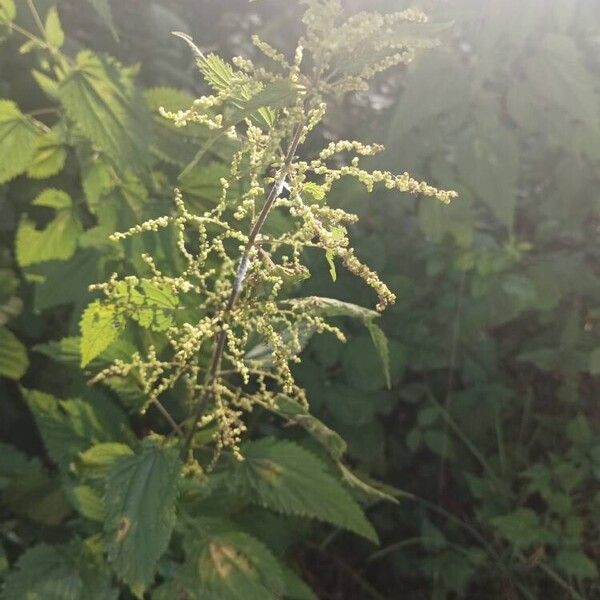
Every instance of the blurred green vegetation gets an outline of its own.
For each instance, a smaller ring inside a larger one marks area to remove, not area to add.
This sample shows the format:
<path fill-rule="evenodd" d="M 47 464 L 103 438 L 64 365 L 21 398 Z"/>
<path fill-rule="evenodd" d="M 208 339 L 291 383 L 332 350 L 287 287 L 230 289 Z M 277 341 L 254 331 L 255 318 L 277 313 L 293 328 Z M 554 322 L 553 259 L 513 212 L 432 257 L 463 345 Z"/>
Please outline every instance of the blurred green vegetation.
<path fill-rule="evenodd" d="M 366 199 L 359 187 L 339 184 L 327 201 L 358 213 L 361 223 L 350 232 L 359 256 L 374 267 L 398 295 L 397 304 L 380 319 L 390 344 L 392 388 L 387 389 L 367 332 L 344 321 L 350 339 L 344 347 L 326 336 L 312 339 L 295 371 L 308 393 L 312 411 L 347 441 L 349 460 L 358 470 L 405 492 L 398 504 L 375 502 L 367 511 L 382 540 L 379 549 L 337 530 L 315 527 L 309 531 L 256 510 L 243 515 L 244 525 L 278 554 L 291 549 L 303 575 L 320 598 L 600 598 L 600 380 L 600 191 L 600 4 L 583 0 L 432 0 L 419 3 L 436 20 L 453 22 L 438 48 L 377 81 L 375 91 L 345 99 L 331 114 L 319 135 L 386 143 L 387 152 L 370 166 L 401 170 L 461 194 L 451 206 L 379 193 Z M 87 387 L 66 338 L 77 336 L 77 322 L 91 297 L 86 287 L 118 270 L 137 271 L 144 247 L 165 261 L 173 260 L 171 240 L 154 237 L 128 243 L 122 253 L 106 242 L 106 234 L 167 211 L 178 172 L 191 160 L 197 141 L 161 123 L 155 109 L 170 101 L 178 109 L 203 88 L 184 47 L 168 34 L 171 30 L 190 31 L 203 45 L 227 55 L 255 53 L 248 41 L 251 30 L 283 48 L 298 36 L 296 5 L 268 0 L 259 2 L 58 0 L 58 12 L 66 37 L 62 52 L 72 60 L 85 47 L 122 62 L 80 54 L 80 66 L 99 76 L 96 92 L 107 101 L 99 123 L 88 122 L 78 99 L 56 90 L 43 73 L 66 68 L 57 54 L 53 64 L 39 61 L 36 51 L 20 52 L 24 39 L 0 27 L 0 214 L 0 407 L 2 518 L 0 529 L 0 570 L 36 540 L 59 544 L 68 538 L 70 503 L 61 490 L 57 456 L 47 458 L 30 412 L 33 401 L 23 389 L 43 389 L 61 398 L 79 397 L 89 404 L 118 394 L 126 408 L 139 402 L 134 389 L 97 390 Z M 310 256 L 314 274 L 302 291 L 370 305 L 371 294 L 342 270 L 333 284 L 323 254 Z M 209 203 L 223 169 L 218 147 L 209 165 L 180 185 L 194 203 Z M 403 1 L 348 0 L 347 9 L 397 9 Z M 131 134 L 122 139 L 112 136 L 113 101 L 126 97 L 116 116 Z M 21 0 L 17 24 L 33 32 L 38 27 Z M 46 188 L 65 190 L 67 197 L 39 198 Z M 23 466 L 8 444 L 33 457 Z M 273 426 L 256 418 L 253 428 L 267 434 Z M 41 0 L 35 3 L 44 19 L 52 4 Z M 41 138 L 30 119 L 34 118 L 48 129 Z M 65 113 L 70 127 L 56 126 L 57 115 Z M 16 487 L 11 478 L 19 469 L 27 474 Z M 2 143 L 19 128 L 19 143 Z M 98 148 L 111 159 L 98 163 Z M 60 597 L 41 591 L 40 599 Z"/>

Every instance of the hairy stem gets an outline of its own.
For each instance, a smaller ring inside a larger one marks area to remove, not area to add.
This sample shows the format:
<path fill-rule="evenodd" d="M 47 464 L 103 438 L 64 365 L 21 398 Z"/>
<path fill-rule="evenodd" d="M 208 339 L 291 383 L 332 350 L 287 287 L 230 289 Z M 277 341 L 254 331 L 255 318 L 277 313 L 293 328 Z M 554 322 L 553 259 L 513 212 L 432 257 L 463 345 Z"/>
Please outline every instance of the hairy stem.
<path fill-rule="evenodd" d="M 273 205 L 282 192 L 288 169 L 293 160 L 302 135 L 303 124 L 299 123 L 295 127 L 281 171 L 272 186 L 265 202 L 258 216 L 251 229 L 235 275 L 231 291 L 224 309 L 221 327 L 216 335 L 214 347 L 210 366 L 207 372 L 202 394 L 195 405 L 193 418 L 182 449 L 181 456 L 185 461 L 189 454 L 194 433 L 203 411 L 210 399 L 214 384 L 218 378 L 227 339 L 227 333 L 224 327 L 241 294 L 245 277 L 250 266 L 250 256 L 255 246 L 257 237 L 261 230 Z"/>

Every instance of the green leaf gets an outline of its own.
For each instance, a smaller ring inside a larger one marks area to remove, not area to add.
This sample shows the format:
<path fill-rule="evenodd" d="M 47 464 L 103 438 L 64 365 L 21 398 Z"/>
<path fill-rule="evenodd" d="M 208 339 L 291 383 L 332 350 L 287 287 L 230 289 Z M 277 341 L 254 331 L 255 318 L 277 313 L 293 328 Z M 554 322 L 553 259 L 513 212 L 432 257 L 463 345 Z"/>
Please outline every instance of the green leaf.
<path fill-rule="evenodd" d="M 597 578 L 598 574 L 598 569 L 596 563 L 592 560 L 580 549 L 572 549 L 564 548 L 559 550 L 555 558 L 556 563 L 559 568 L 570 576 L 577 578 L 575 579 Z"/>
<path fill-rule="evenodd" d="M 586 66 L 586 56 L 573 37 L 556 33 L 547 33 L 537 45 L 537 52 L 531 53 L 523 64 L 530 92 L 534 97 L 537 110 L 547 104 L 553 105 L 562 112 L 597 130 L 598 114 L 598 103 L 597 90 L 594 79 L 590 76 Z M 570 90 L 577 90 L 577 94 L 573 94 Z"/>
<path fill-rule="evenodd" d="M 87 307 L 83 314 L 80 322 L 81 338 L 81 366 L 84 367 L 105 350 L 118 338 L 125 326 L 125 320 L 123 315 L 119 314 L 113 305 L 104 303 L 96 300 Z"/>
<path fill-rule="evenodd" d="M 304 298 L 288 300 L 287 302 L 297 308 L 299 308 L 324 317 L 345 317 L 358 318 L 364 320 L 368 320 L 379 317 L 379 313 L 375 311 L 362 307 L 358 305 L 330 298 L 315 296 L 309 296 Z"/>
<path fill-rule="evenodd" d="M 253 537 L 236 529 L 233 524 L 217 519 L 198 519 L 198 530 L 193 527 L 185 540 L 185 548 L 188 559 L 184 568 L 186 577 L 192 584 L 192 589 L 201 589 L 208 597 L 223 600 L 275 600 L 282 597 L 285 588 L 280 564 L 267 547 Z"/>
<path fill-rule="evenodd" d="M 153 581 L 158 560 L 167 548 L 175 522 L 175 505 L 179 475 L 181 466 L 176 449 L 168 449 L 159 446 L 146 438 L 139 453 L 134 456 L 118 458 L 112 465 L 107 478 L 105 499 L 106 517 L 104 528 L 107 538 L 109 560 L 118 576 L 140 597 Z"/>
<path fill-rule="evenodd" d="M 29 549 L 19 558 L 15 569 L 10 572 L 6 579 L 2 600 L 117 600 L 118 590 L 112 587 L 111 576 L 106 566 L 97 555 L 91 553 L 86 543 L 75 542 L 61 546 L 52 546 L 40 544 Z"/>
<path fill-rule="evenodd" d="M 458 171 L 465 185 L 476 194 L 478 198 L 486 204 L 493 216 L 510 231 L 512 228 L 517 196 L 516 187 L 519 170 L 519 148 L 515 134 L 502 125 L 499 121 L 486 118 L 482 120 L 485 126 L 478 126 L 477 131 L 465 130 L 458 139 L 456 153 Z"/>
<path fill-rule="evenodd" d="M 342 363 L 344 370 L 349 382 L 360 390 L 372 391 L 385 388 L 389 376 L 382 367 L 382 359 L 373 350 L 373 341 L 370 336 L 360 335 L 349 340 L 343 350 Z M 391 359 L 388 363 L 390 366 L 389 375 L 390 381 L 395 381 L 401 376 L 406 361 L 404 348 L 393 339 L 388 344 L 388 352 Z"/>
<path fill-rule="evenodd" d="M 366 497 L 377 500 L 383 500 L 397 504 L 399 503 L 398 497 L 406 496 L 407 495 L 403 492 L 379 482 L 375 481 L 363 474 L 359 475 L 341 463 L 338 463 L 338 466 L 346 483 L 356 489 L 363 493 Z"/>
<path fill-rule="evenodd" d="M 269 109 L 283 107 L 290 105 L 294 101 L 297 96 L 299 89 L 286 79 L 268 84 L 257 93 L 251 96 L 248 100 L 239 103 L 238 109 L 228 118 L 224 124 L 224 128 L 228 128 L 238 123 L 247 117 L 258 111 L 267 125 L 272 125 L 273 117 L 270 113 L 267 117 L 262 109 Z"/>
<path fill-rule="evenodd" d="M 185 192 L 209 201 L 215 205 L 218 201 L 221 188 L 220 179 L 227 176 L 228 169 L 226 165 L 220 162 L 215 161 L 206 164 L 199 168 L 188 172 L 180 178 L 179 185 Z"/>
<path fill-rule="evenodd" d="M 16 8 L 14 0 L 0 0 L 0 23 L 9 23 L 15 20 L 16 14 Z"/>
<path fill-rule="evenodd" d="M 24 516 L 36 523 L 52 526 L 60 524 L 72 511 L 62 490 L 59 479 L 44 468 L 38 458 L 29 458 L 11 446 L 0 443 L 0 486 L 3 504 L 17 515 Z"/>
<path fill-rule="evenodd" d="M 113 442 L 107 442 L 95 445 L 79 455 L 78 462 L 78 468 L 87 475 L 97 477 L 103 477 L 106 473 L 111 465 L 119 458 L 133 455 L 133 452 L 129 446 L 121 443 Z"/>
<path fill-rule="evenodd" d="M 247 100 L 241 100 L 235 103 L 236 109 L 224 120 L 223 127 L 215 132 L 208 138 L 192 160 L 181 173 L 180 178 L 185 177 L 196 166 L 207 151 L 232 127 L 248 118 L 260 119 L 264 126 L 270 127 L 274 119 L 271 109 L 285 106 L 291 103 L 298 93 L 298 89 L 287 81 L 276 81 L 268 85 Z"/>
<path fill-rule="evenodd" d="M 167 285 L 147 280 L 141 280 L 141 291 L 144 296 L 145 303 L 153 307 L 169 309 L 177 308 L 179 300 L 178 298 Z"/>
<path fill-rule="evenodd" d="M 45 74 L 37 70 L 33 69 L 31 72 L 33 78 L 40 88 L 44 93 L 49 98 L 54 101 L 58 101 L 59 93 L 58 95 L 59 86 L 57 81 L 49 77 Z"/>
<path fill-rule="evenodd" d="M 72 207 L 72 201 L 69 195 L 65 192 L 57 189 L 50 188 L 43 191 L 33 200 L 32 204 L 36 206 L 43 206 L 59 210 L 62 209 L 68 209 Z"/>
<path fill-rule="evenodd" d="M 94 9 L 106 26 L 110 31 L 115 41 L 119 41 L 119 37 L 115 28 L 110 7 L 107 0 L 88 0 Z"/>
<path fill-rule="evenodd" d="M 387 388 L 391 389 L 392 384 L 390 370 L 390 362 L 388 341 L 384 333 L 381 328 L 371 321 L 367 321 L 366 325 L 380 360 L 385 378 Z"/>
<path fill-rule="evenodd" d="M 377 534 L 354 499 L 334 477 L 328 473 L 324 464 L 311 453 L 292 442 L 270 438 L 266 438 L 259 441 L 244 444 L 242 450 L 245 460 L 233 466 L 235 475 L 232 484 L 244 498 L 249 498 L 260 505 L 283 513 L 318 519 L 352 531 L 372 541 L 377 542 Z"/>
<path fill-rule="evenodd" d="M 68 115 L 94 144 L 120 165 L 126 165 L 132 169 L 141 168 L 149 161 L 148 144 L 148 135 L 151 130 L 151 118 L 147 110 L 142 96 L 136 90 L 129 74 L 115 61 L 99 57 L 88 51 L 81 51 L 77 57 L 77 66 L 60 82 L 59 93 L 60 99 Z"/>
<path fill-rule="evenodd" d="M 0 376 L 15 380 L 20 379 L 25 373 L 29 365 L 29 361 L 25 347 L 15 335 L 7 327 L 0 327 Z"/>
<path fill-rule="evenodd" d="M 39 312 L 51 307 L 73 304 L 73 315 L 81 314 L 90 300 L 89 285 L 98 281 L 99 273 L 101 266 L 98 253 L 91 250 L 79 250 L 67 261 L 60 261 L 56 260 L 37 264 L 27 269 L 29 272 L 39 276 L 39 281 L 36 281 L 34 293 L 34 311 Z"/>
<path fill-rule="evenodd" d="M 313 198 L 316 202 L 322 202 L 325 198 L 325 191 L 323 187 L 313 182 L 306 182 L 302 187 L 302 192 L 307 194 Z"/>
<path fill-rule="evenodd" d="M 66 470 L 79 453 L 100 442 L 123 441 L 128 440 L 128 431 L 126 417 L 119 409 L 104 398 L 100 401 L 85 401 L 77 399 L 60 400 L 51 395 L 35 390 L 22 390 L 25 398 L 35 420 L 50 458 L 62 468 Z"/>
<path fill-rule="evenodd" d="M 285 597 L 291 600 L 319 600 L 312 590 L 291 568 L 282 565 L 281 569 L 284 580 Z"/>
<path fill-rule="evenodd" d="M 29 459 L 29 457 L 13 446 L 0 441 L 0 481 L 3 481 L 3 486 L 5 485 L 5 481 L 17 476 L 32 472 L 36 472 L 39 468 L 39 462 L 35 459 Z"/>
<path fill-rule="evenodd" d="M 71 198 L 65 192 L 54 189 L 46 189 L 38 195 L 32 203 L 36 206 L 43 206 L 57 209 L 56 217 L 42 230 L 38 230 L 33 222 L 25 217 L 20 221 L 16 236 L 16 250 L 17 260 L 20 266 L 27 266 L 38 263 L 53 260 L 66 260 L 72 257 L 76 250 L 78 238 L 82 231 L 81 223 L 73 211 Z"/>
<path fill-rule="evenodd" d="M 66 159 L 67 153 L 62 143 L 61 135 L 57 129 L 54 129 L 43 135 L 38 137 L 37 147 L 27 171 L 27 176 L 34 179 L 45 179 L 57 174 L 63 169 Z"/>
<path fill-rule="evenodd" d="M 173 87 L 159 86 L 144 90 L 144 97 L 151 111 L 157 112 L 161 106 L 166 110 L 172 112 L 189 108 L 194 103 L 194 96 L 186 91 Z"/>
<path fill-rule="evenodd" d="M 340 459 L 346 451 L 347 447 L 345 442 L 340 435 L 328 427 L 321 421 L 309 413 L 304 407 L 294 400 L 280 393 L 277 398 L 277 407 L 268 407 L 271 411 L 286 419 L 290 424 L 297 425 L 303 428 L 316 440 L 325 447 L 334 459 Z"/>
<path fill-rule="evenodd" d="M 284 328 L 279 331 L 280 336 L 288 351 L 292 354 L 300 354 L 315 332 L 314 326 L 305 326 L 303 325 L 299 327 L 297 332 L 293 332 L 291 328 Z M 244 357 L 245 359 L 263 367 L 272 367 L 274 364 L 273 349 L 267 342 L 261 342 L 247 351 Z"/>
<path fill-rule="evenodd" d="M 78 485 L 73 487 L 71 492 L 73 497 L 75 506 L 78 512 L 87 519 L 97 522 L 103 522 L 105 515 L 104 504 L 101 496 L 90 485 Z"/>
<path fill-rule="evenodd" d="M 42 544 L 28 549 L 19 559 L 15 569 L 7 576 L 2 596 L 2 600 L 80 600 L 83 596 L 83 582 L 73 567 L 72 560 L 66 553 L 64 547 L 53 546 L 53 547 Z"/>
<path fill-rule="evenodd" d="M 154 87 L 144 91 L 144 96 L 149 108 L 154 116 L 156 138 L 152 147 L 153 152 L 163 161 L 180 166 L 185 166 L 192 160 L 197 151 L 199 145 L 209 134 L 208 128 L 195 124 L 190 124 L 185 128 L 176 127 L 173 123 L 158 114 L 160 107 L 170 112 L 187 109 L 193 105 L 194 97 L 188 93 L 177 88 L 165 87 Z"/>
<path fill-rule="evenodd" d="M 548 533 L 540 523 L 539 517 L 532 509 L 520 507 L 513 512 L 507 515 L 495 517 L 491 521 L 494 526 L 500 535 L 514 545 L 516 549 L 524 549 L 535 544 L 543 544 L 549 541 Z"/>
<path fill-rule="evenodd" d="M 15 103 L 7 100 L 0 100 L 0 184 L 5 183 L 25 171 L 29 166 L 37 145 L 38 135 L 37 129 L 30 118 L 23 115 Z"/>
<path fill-rule="evenodd" d="M 56 7 L 52 7 L 48 11 L 45 24 L 45 36 L 48 43 L 55 48 L 60 48 L 64 43 L 65 38 Z"/>

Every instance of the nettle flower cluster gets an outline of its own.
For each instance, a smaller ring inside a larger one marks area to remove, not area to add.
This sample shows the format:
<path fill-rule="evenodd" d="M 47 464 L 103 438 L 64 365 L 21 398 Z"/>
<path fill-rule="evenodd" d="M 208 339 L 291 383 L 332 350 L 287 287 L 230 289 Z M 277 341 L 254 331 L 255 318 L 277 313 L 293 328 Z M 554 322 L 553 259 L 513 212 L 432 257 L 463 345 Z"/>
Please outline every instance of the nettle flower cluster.
<path fill-rule="evenodd" d="M 197 99 L 190 108 L 173 113 L 161 109 L 162 115 L 180 127 L 198 123 L 209 131 L 207 147 L 222 136 L 235 144 L 228 176 L 221 179 L 218 203 L 200 214 L 189 211 L 181 190 L 175 190 L 173 212 L 111 236 L 115 242 L 145 232 L 171 227 L 176 233 L 178 249 L 185 261 L 185 269 L 176 275 L 162 273 L 150 256 L 144 256 L 150 275 L 147 280 L 114 278 L 94 287 L 106 293 L 106 302 L 123 306 L 115 314 L 132 317 L 144 326 L 163 332 L 167 342 L 160 352 L 152 346 L 145 355 L 135 354 L 129 362 L 117 361 L 95 377 L 94 381 L 136 375 L 149 401 L 162 409 L 160 396 L 183 380 L 188 391 L 190 417 L 180 424 L 170 420 L 176 433 L 182 436 L 182 456 L 193 461 L 195 433 L 201 428 L 212 427 L 216 458 L 225 448 L 241 459 L 239 447 L 245 428 L 243 416 L 257 405 L 276 408 L 280 393 L 306 406 L 305 392 L 296 385 L 291 370 L 309 334 L 329 331 L 344 342 L 344 335 L 319 308 L 319 303 L 289 299 L 289 290 L 311 274 L 302 259 L 306 248 L 320 249 L 334 270 L 336 261 L 376 291 L 378 312 L 394 302 L 395 296 L 377 274 L 357 258 L 349 242 L 347 227 L 357 221 L 357 216 L 327 204 L 327 197 L 334 184 L 343 177 L 354 178 L 369 192 L 379 185 L 391 190 L 424 195 L 448 204 L 456 192 L 439 190 L 404 173 L 362 169 L 360 160 L 382 151 L 382 145 L 348 141 L 333 142 L 311 158 L 300 160 L 298 150 L 325 115 L 330 95 L 367 88 L 367 80 L 380 71 L 411 59 L 416 47 L 433 45 L 426 36 L 420 41 L 411 28 L 410 44 L 405 43 L 406 26 L 423 25 L 427 20 L 421 12 L 407 11 L 385 16 L 361 13 L 339 24 L 343 12 L 337 0 L 304 0 L 306 35 L 301 39 L 291 61 L 257 36 L 253 42 L 272 65 L 269 69 L 239 57 L 230 65 L 214 55 L 204 55 L 187 36 L 180 34 L 194 50 L 199 68 L 214 93 Z M 136 310 L 124 296 L 124 287 L 143 293 L 143 284 L 173 297 L 169 321 L 152 316 L 158 307 L 140 302 Z M 285 214 L 288 224 L 284 232 L 273 233 L 265 224 L 273 211 Z M 142 323 L 135 310 L 150 311 Z M 211 348 L 210 360 L 202 350 Z M 201 162 L 190 167 L 202 169 Z"/>

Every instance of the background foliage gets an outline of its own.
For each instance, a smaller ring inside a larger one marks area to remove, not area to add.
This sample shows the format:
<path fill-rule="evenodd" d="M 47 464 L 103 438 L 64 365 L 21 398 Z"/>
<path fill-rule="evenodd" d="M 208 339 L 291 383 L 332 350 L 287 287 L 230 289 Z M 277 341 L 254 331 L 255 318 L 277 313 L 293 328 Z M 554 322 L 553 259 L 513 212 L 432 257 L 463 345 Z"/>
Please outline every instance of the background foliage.
<path fill-rule="evenodd" d="M 299 513 L 293 505 L 275 506 L 267 488 L 247 485 L 236 492 L 278 512 L 250 505 L 234 512 L 236 523 L 216 518 L 201 498 L 193 498 L 204 534 L 177 532 L 179 544 L 219 566 L 232 546 L 243 557 L 256 557 L 253 597 L 311 597 L 281 558 L 290 558 L 321 598 L 471 597 L 526 598 L 593 598 L 599 595 L 600 434 L 596 399 L 600 369 L 598 247 L 599 208 L 597 191 L 600 156 L 599 7 L 583 0 L 478 1 L 422 2 L 438 21 L 455 21 L 440 46 L 407 68 L 382 77 L 373 93 L 350 97 L 331 114 L 320 135 L 386 142 L 388 152 L 372 166 L 404 170 L 461 194 L 452 206 L 379 194 L 368 199 L 353 185 L 339 186 L 329 202 L 359 212 L 362 224 L 351 232 L 359 255 L 373 265 L 399 296 L 397 304 L 380 320 L 389 340 L 392 388 L 388 390 L 367 330 L 343 321 L 351 340 L 343 347 L 325 336 L 311 340 L 296 371 L 309 396 L 312 412 L 346 440 L 348 459 L 358 471 L 386 482 L 398 503 L 369 500 L 368 514 L 382 543 L 379 547 L 341 530 L 279 516 Z M 68 532 L 83 519 L 93 523 L 123 512 L 119 493 L 103 508 L 94 483 L 117 456 L 121 469 L 111 471 L 115 490 L 153 461 L 166 485 L 179 465 L 149 441 L 132 457 L 130 446 L 146 425 L 124 416 L 141 402 L 139 390 L 90 388 L 78 367 L 78 321 L 91 297 L 86 287 L 117 270 L 137 273 L 144 248 L 166 261 L 176 260 L 166 235 L 128 241 L 122 252 L 106 241 L 107 234 L 165 212 L 177 174 L 191 159 L 201 139 L 175 131 L 155 115 L 159 104 L 176 110 L 203 89 L 185 49 L 168 35 L 177 28 L 226 54 L 252 54 L 246 42 L 252 29 L 283 46 L 299 32 L 295 8 L 272 2 L 138 2 L 107 3 L 60 0 L 56 14 L 49 3 L 38 2 L 46 43 L 57 49 L 51 59 L 1 24 L 0 87 L 0 406 L 3 569 L 19 560 L 2 593 L 8 599 L 25 597 L 22 586 L 37 580 L 39 598 L 117 598 L 93 535 L 74 540 Z M 340 508 L 322 508 L 328 497 L 343 506 L 348 491 L 314 466 L 314 507 L 302 513 L 374 538 L 369 525 Z M 313 256 L 315 276 L 303 291 L 369 305 L 374 298 L 343 272 L 333 284 L 323 255 Z M 293 441 L 249 442 L 248 454 L 257 461 L 278 458 L 293 478 L 299 478 L 313 456 Z M 223 168 L 217 147 L 212 164 L 180 184 L 201 207 L 210 201 Z M 152 575 L 127 563 L 131 548 L 108 549 L 115 569 L 136 593 Z M 157 490 L 145 490 L 141 478 L 139 496 L 150 523 L 158 513 L 172 520 L 172 501 Z M 249 422 L 255 433 L 276 434 L 275 423 L 259 416 Z M 247 562 L 232 562 L 234 585 L 246 585 Z M 346 2 L 349 8 L 398 8 L 399 2 Z M 33 32 L 37 25 L 20 2 L 17 24 Z M 219 585 L 208 565 L 199 575 L 206 589 Z M 167 583 L 175 560 L 163 560 L 158 571 Z M 153 546 L 165 545 L 163 532 L 157 527 Z M 167 585 L 151 597 L 171 598 Z M 151 415 L 157 431 L 165 426 L 159 415 Z M 0 0 L 0 21 L 11 4 Z M 115 357 L 131 348 L 116 346 Z M 238 481 L 254 481 L 242 472 Z"/>

